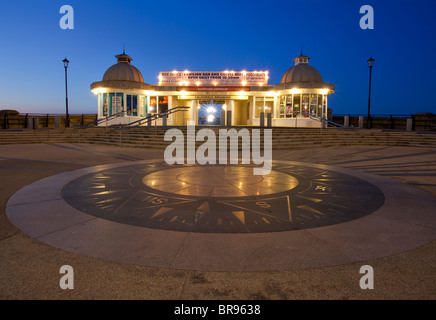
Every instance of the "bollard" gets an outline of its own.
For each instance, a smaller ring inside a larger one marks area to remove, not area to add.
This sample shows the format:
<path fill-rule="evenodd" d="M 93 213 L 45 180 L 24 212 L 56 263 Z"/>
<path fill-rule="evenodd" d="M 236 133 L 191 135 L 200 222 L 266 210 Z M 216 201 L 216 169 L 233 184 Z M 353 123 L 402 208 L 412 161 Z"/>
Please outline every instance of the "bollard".
<path fill-rule="evenodd" d="M 9 129 L 9 122 L 8 115 L 6 112 L 4 115 L 4 119 L 3 123 L 4 121 L 3 128 L 5 129 Z"/>
<path fill-rule="evenodd" d="M 412 131 L 413 129 L 413 119 L 411 118 L 407 118 L 406 129 L 408 131 Z"/>
<path fill-rule="evenodd" d="M 35 129 L 39 129 L 39 118 L 40 117 L 36 116 L 34 117 L 33 118 L 33 128 Z"/>
<path fill-rule="evenodd" d="M 359 128 L 362 129 L 364 128 L 364 118 L 363 116 L 359 116 L 358 120 L 359 122 Z"/>
<path fill-rule="evenodd" d="M 271 113 L 267 113 L 267 127 L 272 127 L 272 115 Z"/>
<path fill-rule="evenodd" d="M 264 124 L 265 116 L 264 112 L 260 112 L 260 127 L 264 127 Z"/>
<path fill-rule="evenodd" d="M 220 120 L 220 124 L 221 126 L 225 126 L 225 122 L 226 124 L 225 119 L 226 112 L 225 110 L 221 110 Z"/>
<path fill-rule="evenodd" d="M 34 129 L 34 117 L 28 117 L 27 120 L 27 128 L 32 129 Z"/>
<path fill-rule="evenodd" d="M 226 118 L 227 122 L 227 126 L 230 127 L 232 125 L 231 120 L 232 111 L 230 110 L 228 110 L 227 113 L 227 120 Z"/>
<path fill-rule="evenodd" d="M 345 127 L 349 127 L 350 125 L 350 116 L 348 115 L 346 116 L 344 116 L 344 125 Z"/>

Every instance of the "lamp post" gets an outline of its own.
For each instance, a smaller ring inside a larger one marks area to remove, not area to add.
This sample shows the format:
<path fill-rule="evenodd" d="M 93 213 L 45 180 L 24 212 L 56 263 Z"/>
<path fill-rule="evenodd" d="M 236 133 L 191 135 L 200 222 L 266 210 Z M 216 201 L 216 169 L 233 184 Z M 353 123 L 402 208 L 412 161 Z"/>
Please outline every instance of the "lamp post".
<path fill-rule="evenodd" d="M 68 95 L 67 78 L 67 70 L 69 62 L 66 57 L 63 61 L 64 66 L 65 70 L 65 81 L 66 99 L 66 121 L 65 126 L 68 127 L 69 127 L 69 120 L 68 103 Z"/>
<path fill-rule="evenodd" d="M 375 60 L 371 57 L 367 62 L 370 70 L 369 79 L 369 89 L 368 106 L 368 110 L 367 121 L 366 125 L 367 129 L 371 129 L 372 126 L 370 112 L 370 105 L 371 87 L 371 82 L 372 68 Z"/>

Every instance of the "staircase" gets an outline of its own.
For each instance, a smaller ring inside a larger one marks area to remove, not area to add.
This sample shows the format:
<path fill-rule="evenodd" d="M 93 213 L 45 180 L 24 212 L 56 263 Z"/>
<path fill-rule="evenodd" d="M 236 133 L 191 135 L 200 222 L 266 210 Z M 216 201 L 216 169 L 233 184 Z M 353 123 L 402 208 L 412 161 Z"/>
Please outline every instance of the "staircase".
<path fill-rule="evenodd" d="M 436 133 L 413 132 L 385 130 L 356 130 L 348 130 L 336 128 L 321 129 L 317 128 L 272 128 L 272 146 L 274 150 L 287 149 L 303 149 L 336 146 L 355 146 L 359 145 L 370 146 L 400 146 L 436 148 Z M 123 127 L 119 128 L 111 127 L 91 127 L 89 128 L 82 128 L 42 129 L 0 130 L 0 145 L 11 144 L 46 143 L 85 143 L 147 148 L 164 148 L 171 143 L 164 141 L 165 132 L 171 128 L 178 128 L 184 133 L 186 141 L 186 127 L 139 127 L 129 128 Z M 224 127 L 208 127 L 214 131 L 218 141 L 218 130 Z M 249 130 L 254 129 L 263 129 L 252 127 L 246 127 Z M 196 131 L 205 127 L 197 126 Z M 243 127 L 233 127 L 238 131 Z M 204 142 L 196 142 L 197 147 Z M 263 144 L 263 134 L 261 134 L 261 141 Z"/>

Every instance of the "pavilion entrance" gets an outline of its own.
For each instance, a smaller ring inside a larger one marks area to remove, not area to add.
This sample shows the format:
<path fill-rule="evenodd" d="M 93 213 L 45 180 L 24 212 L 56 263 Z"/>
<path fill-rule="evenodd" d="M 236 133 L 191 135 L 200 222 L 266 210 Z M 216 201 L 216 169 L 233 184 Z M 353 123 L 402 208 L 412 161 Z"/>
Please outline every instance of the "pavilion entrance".
<path fill-rule="evenodd" d="M 221 125 L 221 118 L 224 117 L 223 111 L 223 107 L 225 104 L 224 100 L 217 101 L 211 100 L 200 100 L 198 110 L 198 125 Z"/>

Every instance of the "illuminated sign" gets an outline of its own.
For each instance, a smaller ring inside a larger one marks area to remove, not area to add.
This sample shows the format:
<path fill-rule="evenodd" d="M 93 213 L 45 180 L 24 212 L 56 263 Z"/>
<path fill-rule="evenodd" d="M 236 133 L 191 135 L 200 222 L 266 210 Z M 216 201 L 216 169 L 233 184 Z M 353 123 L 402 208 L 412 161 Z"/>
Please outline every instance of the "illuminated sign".
<path fill-rule="evenodd" d="M 178 99 L 183 100 L 189 100 L 204 99 L 206 98 L 212 100 L 218 100 L 222 99 L 224 100 L 228 99 L 239 100 L 248 100 L 248 96 L 236 95 L 238 96 L 230 96 L 208 95 L 207 96 L 203 95 L 184 95 L 182 96 L 178 96 Z"/>
<path fill-rule="evenodd" d="M 177 91 L 189 91 L 208 92 L 217 92 L 236 91 L 250 91 L 250 89 L 246 87 L 245 88 L 237 87 L 218 87 L 212 86 L 214 87 L 179 87 L 178 86 Z"/>
<path fill-rule="evenodd" d="M 171 71 L 167 72 L 159 72 L 159 85 L 174 86 L 262 86 L 267 84 L 269 78 L 268 71 L 222 71 L 218 72 L 212 71 Z"/>

